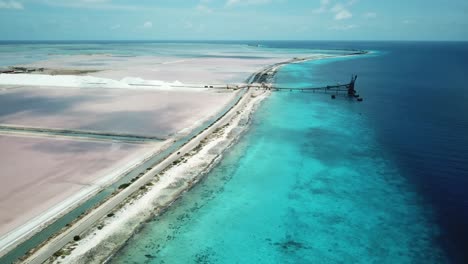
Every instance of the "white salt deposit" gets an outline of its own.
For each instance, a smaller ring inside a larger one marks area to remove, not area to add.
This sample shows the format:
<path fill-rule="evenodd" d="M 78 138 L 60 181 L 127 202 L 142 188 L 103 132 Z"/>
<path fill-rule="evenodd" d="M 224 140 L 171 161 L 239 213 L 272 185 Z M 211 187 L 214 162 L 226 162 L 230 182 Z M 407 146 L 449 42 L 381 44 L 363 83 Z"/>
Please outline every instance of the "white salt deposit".
<path fill-rule="evenodd" d="M 167 82 L 156 80 L 145 80 L 141 78 L 131 77 L 126 77 L 120 80 L 120 81 L 107 78 L 88 76 L 66 75 L 56 75 L 34 74 L 0 74 L 0 85 L 11 85 L 34 86 L 48 86 L 63 87 L 86 88 L 113 88 L 128 89 L 137 88 L 160 89 L 170 89 L 175 87 L 179 88 L 184 86 L 184 84 L 178 81 L 171 82 Z"/>

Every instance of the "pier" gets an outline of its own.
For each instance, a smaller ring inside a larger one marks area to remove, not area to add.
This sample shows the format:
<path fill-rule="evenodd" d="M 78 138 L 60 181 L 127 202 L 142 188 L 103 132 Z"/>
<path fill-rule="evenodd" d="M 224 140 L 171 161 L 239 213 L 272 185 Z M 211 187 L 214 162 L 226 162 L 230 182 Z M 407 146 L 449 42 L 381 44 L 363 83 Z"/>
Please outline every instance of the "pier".
<path fill-rule="evenodd" d="M 202 85 L 198 84 L 180 85 L 172 85 L 169 87 L 178 88 L 196 88 L 233 90 L 246 89 L 262 89 L 272 91 L 306 92 L 315 93 L 327 93 L 331 94 L 331 99 L 336 99 L 336 95 L 343 95 L 348 97 L 353 98 L 360 102 L 364 100 L 357 92 L 355 88 L 355 83 L 357 79 L 357 75 L 352 75 L 349 83 L 323 86 L 317 87 L 283 87 L 275 86 L 269 82 L 258 82 L 259 80 L 263 80 L 268 81 L 267 77 L 261 77 L 262 75 L 257 74 L 255 77 L 254 82 L 238 84 L 210 84 Z M 137 84 L 129 84 L 135 86 L 145 86 L 160 87 L 164 85 L 153 85 L 145 84 L 147 85 Z"/>
<path fill-rule="evenodd" d="M 280 91 L 301 92 L 324 93 L 332 93 L 331 99 L 336 99 L 336 95 L 343 94 L 341 95 L 346 95 L 351 98 L 355 98 L 355 99 L 360 102 L 364 100 L 360 96 L 355 89 L 355 83 L 357 79 L 357 75 L 352 75 L 350 83 L 344 84 L 330 85 L 318 87 L 303 87 L 299 88 L 283 87 L 278 87 L 263 83 L 259 84 L 255 84 L 247 85 L 241 87 L 237 86 L 239 88 L 252 88 L 263 89 L 273 91 Z"/>

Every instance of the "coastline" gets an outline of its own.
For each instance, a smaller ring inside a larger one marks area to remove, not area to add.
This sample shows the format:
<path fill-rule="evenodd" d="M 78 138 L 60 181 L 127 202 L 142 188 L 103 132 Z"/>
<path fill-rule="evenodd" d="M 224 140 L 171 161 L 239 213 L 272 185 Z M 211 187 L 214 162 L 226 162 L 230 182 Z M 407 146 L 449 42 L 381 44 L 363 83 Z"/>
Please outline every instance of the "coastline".
<path fill-rule="evenodd" d="M 102 235 L 104 228 L 96 223 L 96 217 L 91 225 L 95 227 L 90 231 L 90 226 L 83 228 L 80 233 L 80 241 L 85 241 L 89 237 L 91 232 L 99 230 L 98 234 L 101 234 L 103 240 L 99 243 L 96 238 L 85 245 L 91 245 L 96 244 L 87 250 L 81 250 L 77 248 L 85 243 L 76 244 L 75 242 L 70 244 L 64 249 L 56 246 L 55 251 L 50 247 L 50 241 L 46 243 L 26 259 L 26 263 L 41 263 L 47 259 L 42 256 L 42 261 L 38 260 L 37 256 L 39 251 L 47 250 L 49 256 L 55 253 L 56 258 L 52 261 L 61 261 L 63 256 L 67 262 L 74 261 L 81 262 L 84 258 L 88 261 L 95 261 L 87 258 L 94 255 L 92 248 L 98 248 L 103 245 L 107 244 L 106 249 L 109 245 L 117 243 L 112 249 L 110 255 L 121 247 L 126 240 L 136 231 L 142 222 L 158 213 L 163 211 L 173 203 L 181 194 L 189 189 L 218 162 L 225 150 L 235 142 L 242 132 L 247 129 L 251 114 L 260 102 L 267 97 L 268 92 L 260 89 L 261 94 L 255 94 L 251 89 L 247 88 L 245 95 L 239 100 L 245 100 L 253 97 L 254 99 L 239 103 L 227 112 L 222 118 L 222 120 L 218 120 L 202 132 L 209 140 L 202 139 L 197 146 L 193 146 L 198 152 L 193 154 L 191 149 L 188 156 L 182 158 L 183 164 L 178 158 L 168 164 L 158 164 L 158 169 L 162 167 L 161 172 L 154 173 L 156 166 L 148 174 L 153 173 L 153 179 L 142 185 L 140 191 L 136 188 L 131 192 L 128 188 L 121 192 L 126 192 L 126 196 L 119 202 L 112 204 L 115 206 L 107 208 L 108 211 L 114 211 L 114 207 L 118 205 L 119 208 L 131 207 L 132 204 L 143 201 L 146 196 L 141 193 L 147 189 L 151 189 L 148 193 L 152 190 L 160 190 L 157 194 L 162 203 L 154 206 L 155 212 L 145 216 L 146 219 L 127 219 L 127 223 L 116 224 L 120 221 L 112 221 L 117 212 L 113 213 L 111 217 L 104 217 L 104 221 L 109 221 L 108 226 L 116 225 L 115 230 L 122 230 L 121 226 L 134 225 L 132 232 L 125 235 L 121 235 L 120 242 L 113 242 L 112 238 L 120 236 L 114 232 L 107 233 L 107 237 Z M 349 54 L 345 55 L 326 55 L 307 58 L 296 58 L 269 66 L 261 71 L 253 74 L 249 79 L 249 84 L 259 83 L 263 83 L 271 79 L 279 68 L 285 64 L 301 62 L 311 60 L 357 55 L 359 54 Z M 166 181 L 164 186 L 169 189 L 175 189 L 172 195 L 164 194 L 165 189 L 161 187 L 161 182 L 154 184 L 154 180 L 158 180 L 168 173 L 182 174 L 184 164 L 188 164 L 190 171 L 195 167 L 198 172 L 194 175 L 189 175 L 190 178 L 185 179 L 174 176 L 173 181 Z M 64 239 L 63 235 L 66 231 L 49 240 Z M 89 214 L 74 222 L 76 224 L 83 220 L 89 219 Z M 210 152 L 215 152 L 214 156 L 210 158 L 210 163 L 206 162 L 206 157 L 213 154 Z M 196 155 L 200 154 L 204 158 L 198 160 L 199 164 L 197 165 Z M 139 179 L 134 183 L 129 186 L 134 186 L 143 179 Z M 210 129 L 215 130 L 211 136 L 208 132 Z M 140 210 L 147 208 L 146 204 L 138 209 Z M 72 240 L 69 234 L 67 243 Z M 93 209 L 90 214 L 99 209 Z M 237 109 L 241 104 L 242 110 Z M 169 158 L 174 156 L 177 153 L 173 153 Z M 102 205 L 103 206 L 109 201 L 105 201 Z M 98 262 L 105 260 L 101 258 Z M 84 239 L 81 237 L 85 233 Z M 227 132 L 219 134 L 222 131 Z M 237 133 L 237 136 L 231 137 Z"/>
<path fill-rule="evenodd" d="M 204 139 L 192 150 L 158 174 L 141 189 L 130 196 L 109 215 L 98 222 L 84 234 L 80 241 L 70 243 L 54 255 L 47 263 L 101 263 L 109 260 L 141 226 L 141 224 L 168 209 L 172 203 L 201 180 L 222 158 L 225 151 L 230 148 L 249 127 L 251 116 L 262 100 L 268 97 L 270 92 L 261 90 L 250 92 L 245 95 L 245 101 L 240 103 L 233 116 L 224 120 L 218 128 Z"/>
<path fill-rule="evenodd" d="M 81 236 L 79 241 L 73 241 L 54 253 L 47 263 L 59 263 L 63 261 L 67 263 L 100 263 L 108 261 L 126 242 L 141 226 L 144 222 L 168 209 L 183 193 L 189 190 L 221 160 L 223 155 L 240 137 L 249 127 L 251 117 L 258 106 L 272 92 L 262 89 L 252 92 L 249 87 L 243 99 L 254 98 L 241 104 L 241 110 L 232 109 L 228 112 L 235 115 L 222 122 L 225 124 L 217 127 L 216 131 L 204 138 L 197 147 L 182 157 L 180 162 L 174 163 L 158 174 L 141 189 L 128 197 L 109 214 L 91 227 Z M 322 56 L 307 58 L 296 58 L 271 65 L 258 72 L 252 74 L 247 80 L 246 88 L 251 84 L 263 83 L 272 81 L 278 69 L 287 64 L 296 63 L 312 60 L 326 59 L 341 56 Z M 148 205 L 153 209 L 149 212 Z"/>

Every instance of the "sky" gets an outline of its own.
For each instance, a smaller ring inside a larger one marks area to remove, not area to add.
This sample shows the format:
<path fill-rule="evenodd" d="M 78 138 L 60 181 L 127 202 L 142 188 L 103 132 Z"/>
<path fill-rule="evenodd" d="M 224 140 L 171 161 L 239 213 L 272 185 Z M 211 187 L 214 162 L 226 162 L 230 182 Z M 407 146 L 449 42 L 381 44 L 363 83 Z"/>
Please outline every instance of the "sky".
<path fill-rule="evenodd" d="M 0 40 L 443 40 L 468 41 L 468 0 L 232 0 L 37 0 L 0 0 Z"/>

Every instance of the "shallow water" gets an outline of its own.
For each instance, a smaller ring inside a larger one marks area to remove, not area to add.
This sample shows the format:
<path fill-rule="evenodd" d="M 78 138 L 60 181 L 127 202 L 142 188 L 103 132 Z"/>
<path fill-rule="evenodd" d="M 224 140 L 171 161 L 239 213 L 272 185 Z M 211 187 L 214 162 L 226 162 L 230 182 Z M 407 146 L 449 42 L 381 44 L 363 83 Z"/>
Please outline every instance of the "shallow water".
<path fill-rule="evenodd" d="M 343 98 L 331 100 L 328 95 L 282 92 L 273 94 L 258 110 L 251 129 L 206 178 L 165 213 L 146 225 L 113 260 L 113 263 L 443 263 L 448 261 L 436 241 L 440 231 L 433 220 L 433 212 L 399 169 L 386 149 L 379 143 L 375 130 L 366 116 L 361 113 L 363 105 Z M 306 87 L 321 82 L 307 76 L 329 62 L 321 61 L 290 65 L 283 68 L 277 76 L 277 83 L 294 87 Z"/>

